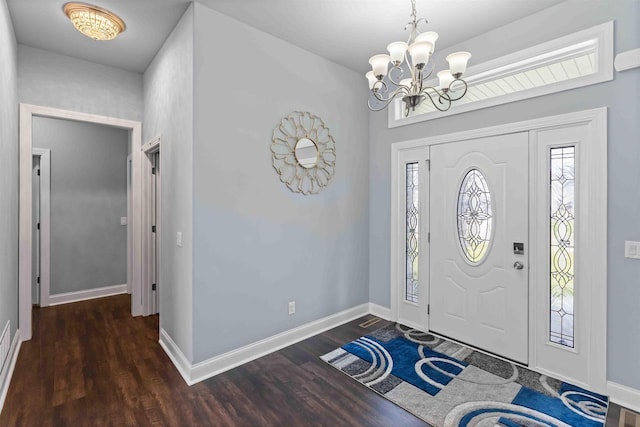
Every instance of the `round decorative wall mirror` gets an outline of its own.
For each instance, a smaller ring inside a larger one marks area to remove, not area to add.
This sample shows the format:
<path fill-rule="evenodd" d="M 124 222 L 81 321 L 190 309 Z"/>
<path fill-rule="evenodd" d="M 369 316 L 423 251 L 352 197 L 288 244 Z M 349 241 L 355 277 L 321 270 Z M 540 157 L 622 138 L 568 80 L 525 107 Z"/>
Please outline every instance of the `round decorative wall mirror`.
<path fill-rule="evenodd" d="M 336 157 L 335 148 L 335 142 L 323 120 L 319 117 L 307 112 L 295 111 L 282 119 L 274 130 L 271 147 L 272 157 L 272 163 L 281 180 L 291 191 L 304 194 L 316 194 L 328 184 L 334 173 Z"/>

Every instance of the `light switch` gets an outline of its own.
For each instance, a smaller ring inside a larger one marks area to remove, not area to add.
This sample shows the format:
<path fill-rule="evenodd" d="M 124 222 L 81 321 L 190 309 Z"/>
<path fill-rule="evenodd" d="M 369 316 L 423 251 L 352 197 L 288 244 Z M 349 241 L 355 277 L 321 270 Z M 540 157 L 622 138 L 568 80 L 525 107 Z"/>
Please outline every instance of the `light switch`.
<path fill-rule="evenodd" d="M 127 217 L 121 217 L 120 220 L 120 225 L 127 225 Z"/>
<path fill-rule="evenodd" d="M 640 242 L 636 241 L 625 241 L 625 257 L 628 258 L 636 259 L 640 259 Z"/>
<path fill-rule="evenodd" d="M 176 243 L 178 247 L 183 247 L 183 236 L 182 232 L 177 232 L 176 237 Z"/>

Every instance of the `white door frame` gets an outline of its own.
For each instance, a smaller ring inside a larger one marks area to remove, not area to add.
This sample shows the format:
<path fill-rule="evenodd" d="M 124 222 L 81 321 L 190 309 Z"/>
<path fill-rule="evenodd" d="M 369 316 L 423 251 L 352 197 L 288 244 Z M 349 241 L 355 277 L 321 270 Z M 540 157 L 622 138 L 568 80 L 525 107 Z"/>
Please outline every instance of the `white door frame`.
<path fill-rule="evenodd" d="M 51 204 L 50 200 L 51 184 L 51 149 L 32 148 L 33 157 L 40 157 L 40 298 L 40 307 L 45 307 L 49 306 L 50 287 L 50 212 Z"/>
<path fill-rule="evenodd" d="M 129 218 L 128 224 L 132 227 L 134 236 L 133 249 L 134 259 L 141 260 L 141 174 L 141 122 L 84 113 L 20 103 L 20 151 L 19 155 L 20 169 L 19 175 L 20 181 L 19 248 L 19 322 L 22 341 L 32 339 L 31 304 L 32 242 L 32 155 L 32 127 L 33 117 L 44 117 L 100 124 L 106 125 L 129 130 L 132 150 L 133 173 L 132 180 L 133 218 Z M 140 262 L 135 262 L 133 266 L 132 303 L 132 316 L 145 315 L 141 301 L 141 277 L 142 267 Z"/>
<path fill-rule="evenodd" d="M 544 129 L 579 124 L 590 124 L 592 130 L 588 148 L 589 152 L 587 167 L 591 176 L 597 177 L 588 183 L 589 197 L 582 205 L 589 213 L 589 231 L 584 242 L 589 261 L 581 275 L 582 281 L 591 292 L 590 305 L 587 309 L 590 315 L 590 341 L 588 351 L 591 357 L 593 369 L 589 388 L 594 391 L 606 394 L 607 309 L 607 205 L 601 201 L 607 201 L 607 107 L 496 126 L 438 136 L 395 143 L 391 145 L 391 228 L 390 273 L 391 319 L 398 321 L 398 302 L 401 283 L 398 281 L 402 270 L 401 257 L 396 256 L 402 249 L 402 235 L 399 224 L 403 214 L 403 207 L 398 202 L 401 196 L 399 189 L 399 160 L 401 152 L 419 147 L 525 131 L 530 132 L 530 151 L 537 142 L 536 131 Z M 544 362 L 536 358 L 535 346 L 546 345 L 536 340 L 536 329 L 547 324 L 546 315 L 538 312 L 535 305 L 539 297 L 535 285 L 534 246 L 536 242 L 534 238 L 538 233 L 538 226 L 535 221 L 531 221 L 529 261 L 532 266 L 530 271 L 529 310 L 529 367 L 535 370 L 548 372 L 543 368 Z M 537 190 L 532 181 L 530 185 L 530 198 L 537 199 Z M 535 200 L 532 199 L 531 210 L 536 209 Z M 548 374 L 558 376 L 556 372 Z"/>
<path fill-rule="evenodd" d="M 142 258 L 143 269 L 142 272 L 142 290 L 143 302 L 146 314 L 153 314 L 153 298 L 152 281 L 154 264 L 152 259 L 153 255 L 153 235 L 152 231 L 153 219 L 153 190 L 152 175 L 151 170 L 153 166 L 151 156 L 156 153 L 160 152 L 159 160 L 160 164 L 159 170 L 162 171 L 162 156 L 160 148 L 161 140 L 161 136 L 156 136 L 141 147 L 141 151 L 143 154 L 141 162 L 143 211 L 142 214 Z M 161 226 L 160 212 L 159 211 L 156 220 L 157 231 L 156 234 L 158 253 L 156 258 L 161 259 Z M 158 277 L 157 290 L 161 288 Z M 161 203 L 160 199 L 157 203 Z"/>

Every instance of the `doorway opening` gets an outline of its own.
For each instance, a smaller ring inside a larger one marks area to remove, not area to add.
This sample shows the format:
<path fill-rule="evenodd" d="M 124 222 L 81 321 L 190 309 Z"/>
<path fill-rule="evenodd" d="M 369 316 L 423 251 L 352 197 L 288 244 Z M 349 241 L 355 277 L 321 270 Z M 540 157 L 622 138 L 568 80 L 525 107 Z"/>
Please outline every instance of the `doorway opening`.
<path fill-rule="evenodd" d="M 131 150 L 131 215 L 128 222 L 133 237 L 131 251 L 132 255 L 131 288 L 132 293 L 131 304 L 131 314 L 136 316 L 149 314 L 149 308 L 143 304 L 141 281 L 142 271 L 141 254 L 142 233 L 141 227 L 142 197 L 141 166 L 142 160 L 141 145 L 141 122 L 133 121 L 71 111 L 25 104 L 20 104 L 20 217 L 19 234 L 20 238 L 19 269 L 19 312 L 20 336 L 23 341 L 31 339 L 32 333 L 31 313 L 33 288 L 32 283 L 34 258 L 33 221 L 34 208 L 33 203 L 33 117 L 40 117 L 99 124 L 126 130 L 129 135 Z M 44 249 L 44 232 L 39 239 Z M 44 259 L 40 259 L 40 264 L 45 268 Z M 41 295 L 45 287 L 43 282 L 40 291 Z M 46 303 L 40 296 L 40 304 Z M 39 159 L 42 163 L 42 154 Z M 41 166 L 41 178 L 43 171 Z M 42 205 L 40 211 L 42 215 Z"/>

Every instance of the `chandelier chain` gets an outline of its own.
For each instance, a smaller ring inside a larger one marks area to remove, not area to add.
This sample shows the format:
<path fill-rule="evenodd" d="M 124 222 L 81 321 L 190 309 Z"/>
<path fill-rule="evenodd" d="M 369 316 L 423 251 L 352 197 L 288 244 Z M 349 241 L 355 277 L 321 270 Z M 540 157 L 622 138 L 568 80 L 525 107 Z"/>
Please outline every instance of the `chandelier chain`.
<path fill-rule="evenodd" d="M 417 15 L 416 4 L 416 0 L 411 0 L 412 6 L 412 13 L 410 16 L 412 17 L 412 21 L 415 22 L 417 22 Z"/>

